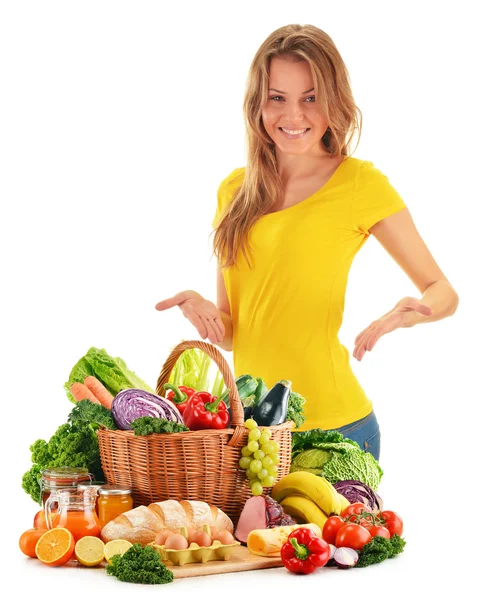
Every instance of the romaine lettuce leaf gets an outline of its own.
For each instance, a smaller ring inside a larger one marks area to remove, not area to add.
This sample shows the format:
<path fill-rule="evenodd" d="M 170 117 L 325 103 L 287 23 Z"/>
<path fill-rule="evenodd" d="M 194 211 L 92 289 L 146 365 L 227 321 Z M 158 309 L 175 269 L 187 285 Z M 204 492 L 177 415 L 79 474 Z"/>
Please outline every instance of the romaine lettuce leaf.
<path fill-rule="evenodd" d="M 118 357 L 114 358 L 109 355 L 105 349 L 99 349 L 92 346 L 86 354 L 75 364 L 70 373 L 69 380 L 63 385 L 71 402 L 76 403 L 69 390 L 71 386 L 74 382 L 78 382 L 83 383 L 85 378 L 90 375 L 96 377 L 108 390 L 115 397 L 121 390 L 135 388 L 154 393 L 153 389 L 132 371 L 127 366 L 123 359 Z"/>

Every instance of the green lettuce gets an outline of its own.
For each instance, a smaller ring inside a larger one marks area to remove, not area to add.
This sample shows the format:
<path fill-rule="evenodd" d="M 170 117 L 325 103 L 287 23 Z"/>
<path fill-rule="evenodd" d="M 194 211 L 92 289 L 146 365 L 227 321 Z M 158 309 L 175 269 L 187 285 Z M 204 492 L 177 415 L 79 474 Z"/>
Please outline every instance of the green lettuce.
<path fill-rule="evenodd" d="M 337 431 L 325 431 L 321 429 L 314 429 L 303 432 L 296 432 L 292 434 L 292 458 L 290 471 L 307 471 L 324 477 L 333 484 L 345 480 L 358 480 L 369 486 L 376 491 L 380 482 L 383 472 L 378 462 L 370 452 L 363 451 L 357 442 L 347 438 Z"/>
<path fill-rule="evenodd" d="M 71 385 L 75 382 L 83 383 L 85 378 L 89 376 L 94 376 L 104 385 L 113 396 L 116 396 L 121 390 L 134 388 L 144 390 L 154 394 L 155 392 L 152 388 L 127 367 L 126 363 L 119 357 L 113 358 L 103 349 L 91 347 L 83 358 L 79 360 L 72 369 L 68 380 L 64 385 L 68 397 L 71 402 L 76 403 L 70 392 Z"/>

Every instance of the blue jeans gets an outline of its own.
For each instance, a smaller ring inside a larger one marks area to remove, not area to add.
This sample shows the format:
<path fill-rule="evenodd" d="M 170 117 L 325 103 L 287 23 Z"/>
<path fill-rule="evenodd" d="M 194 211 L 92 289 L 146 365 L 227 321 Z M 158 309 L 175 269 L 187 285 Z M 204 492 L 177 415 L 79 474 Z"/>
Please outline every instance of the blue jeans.
<path fill-rule="evenodd" d="M 345 437 L 357 442 L 363 450 L 370 452 L 374 456 L 377 461 L 379 460 L 381 435 L 379 425 L 373 410 L 369 415 L 359 420 L 344 426 L 335 430 L 341 433 Z"/>

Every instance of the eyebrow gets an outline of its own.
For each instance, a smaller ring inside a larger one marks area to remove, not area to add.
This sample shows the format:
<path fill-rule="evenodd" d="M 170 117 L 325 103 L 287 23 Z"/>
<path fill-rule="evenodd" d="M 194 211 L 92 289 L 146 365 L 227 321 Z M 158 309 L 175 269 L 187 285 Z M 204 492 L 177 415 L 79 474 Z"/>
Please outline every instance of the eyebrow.
<path fill-rule="evenodd" d="M 278 92 L 282 94 L 286 94 L 287 93 L 274 88 L 269 88 L 269 91 L 274 91 Z M 311 88 L 311 89 L 304 92 L 302 93 L 304 94 L 308 93 L 315 90 L 313 89 L 315 88 Z"/>

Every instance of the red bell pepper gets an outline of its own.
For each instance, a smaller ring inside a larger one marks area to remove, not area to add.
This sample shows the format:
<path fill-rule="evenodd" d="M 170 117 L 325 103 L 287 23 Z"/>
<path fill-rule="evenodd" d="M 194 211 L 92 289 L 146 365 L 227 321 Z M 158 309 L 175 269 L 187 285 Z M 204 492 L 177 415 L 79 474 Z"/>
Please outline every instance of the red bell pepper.
<path fill-rule="evenodd" d="M 174 403 L 183 416 L 184 411 L 191 396 L 197 392 L 194 389 L 186 386 L 179 386 L 177 387 L 171 383 L 166 383 L 164 387 L 168 392 L 166 398 Z"/>
<path fill-rule="evenodd" d="M 222 399 L 225 395 L 226 391 L 221 397 L 213 396 L 208 392 L 202 391 L 194 394 L 189 400 L 183 414 L 184 424 L 191 430 L 214 429 L 222 429 L 226 428 L 230 421 L 230 417 L 227 406 Z"/>
<path fill-rule="evenodd" d="M 281 558 L 284 565 L 288 570 L 294 573 L 310 574 L 319 567 L 324 566 L 330 558 L 330 546 L 312 530 L 308 528 L 302 527 L 293 531 L 289 534 L 288 539 L 281 547 Z"/>

